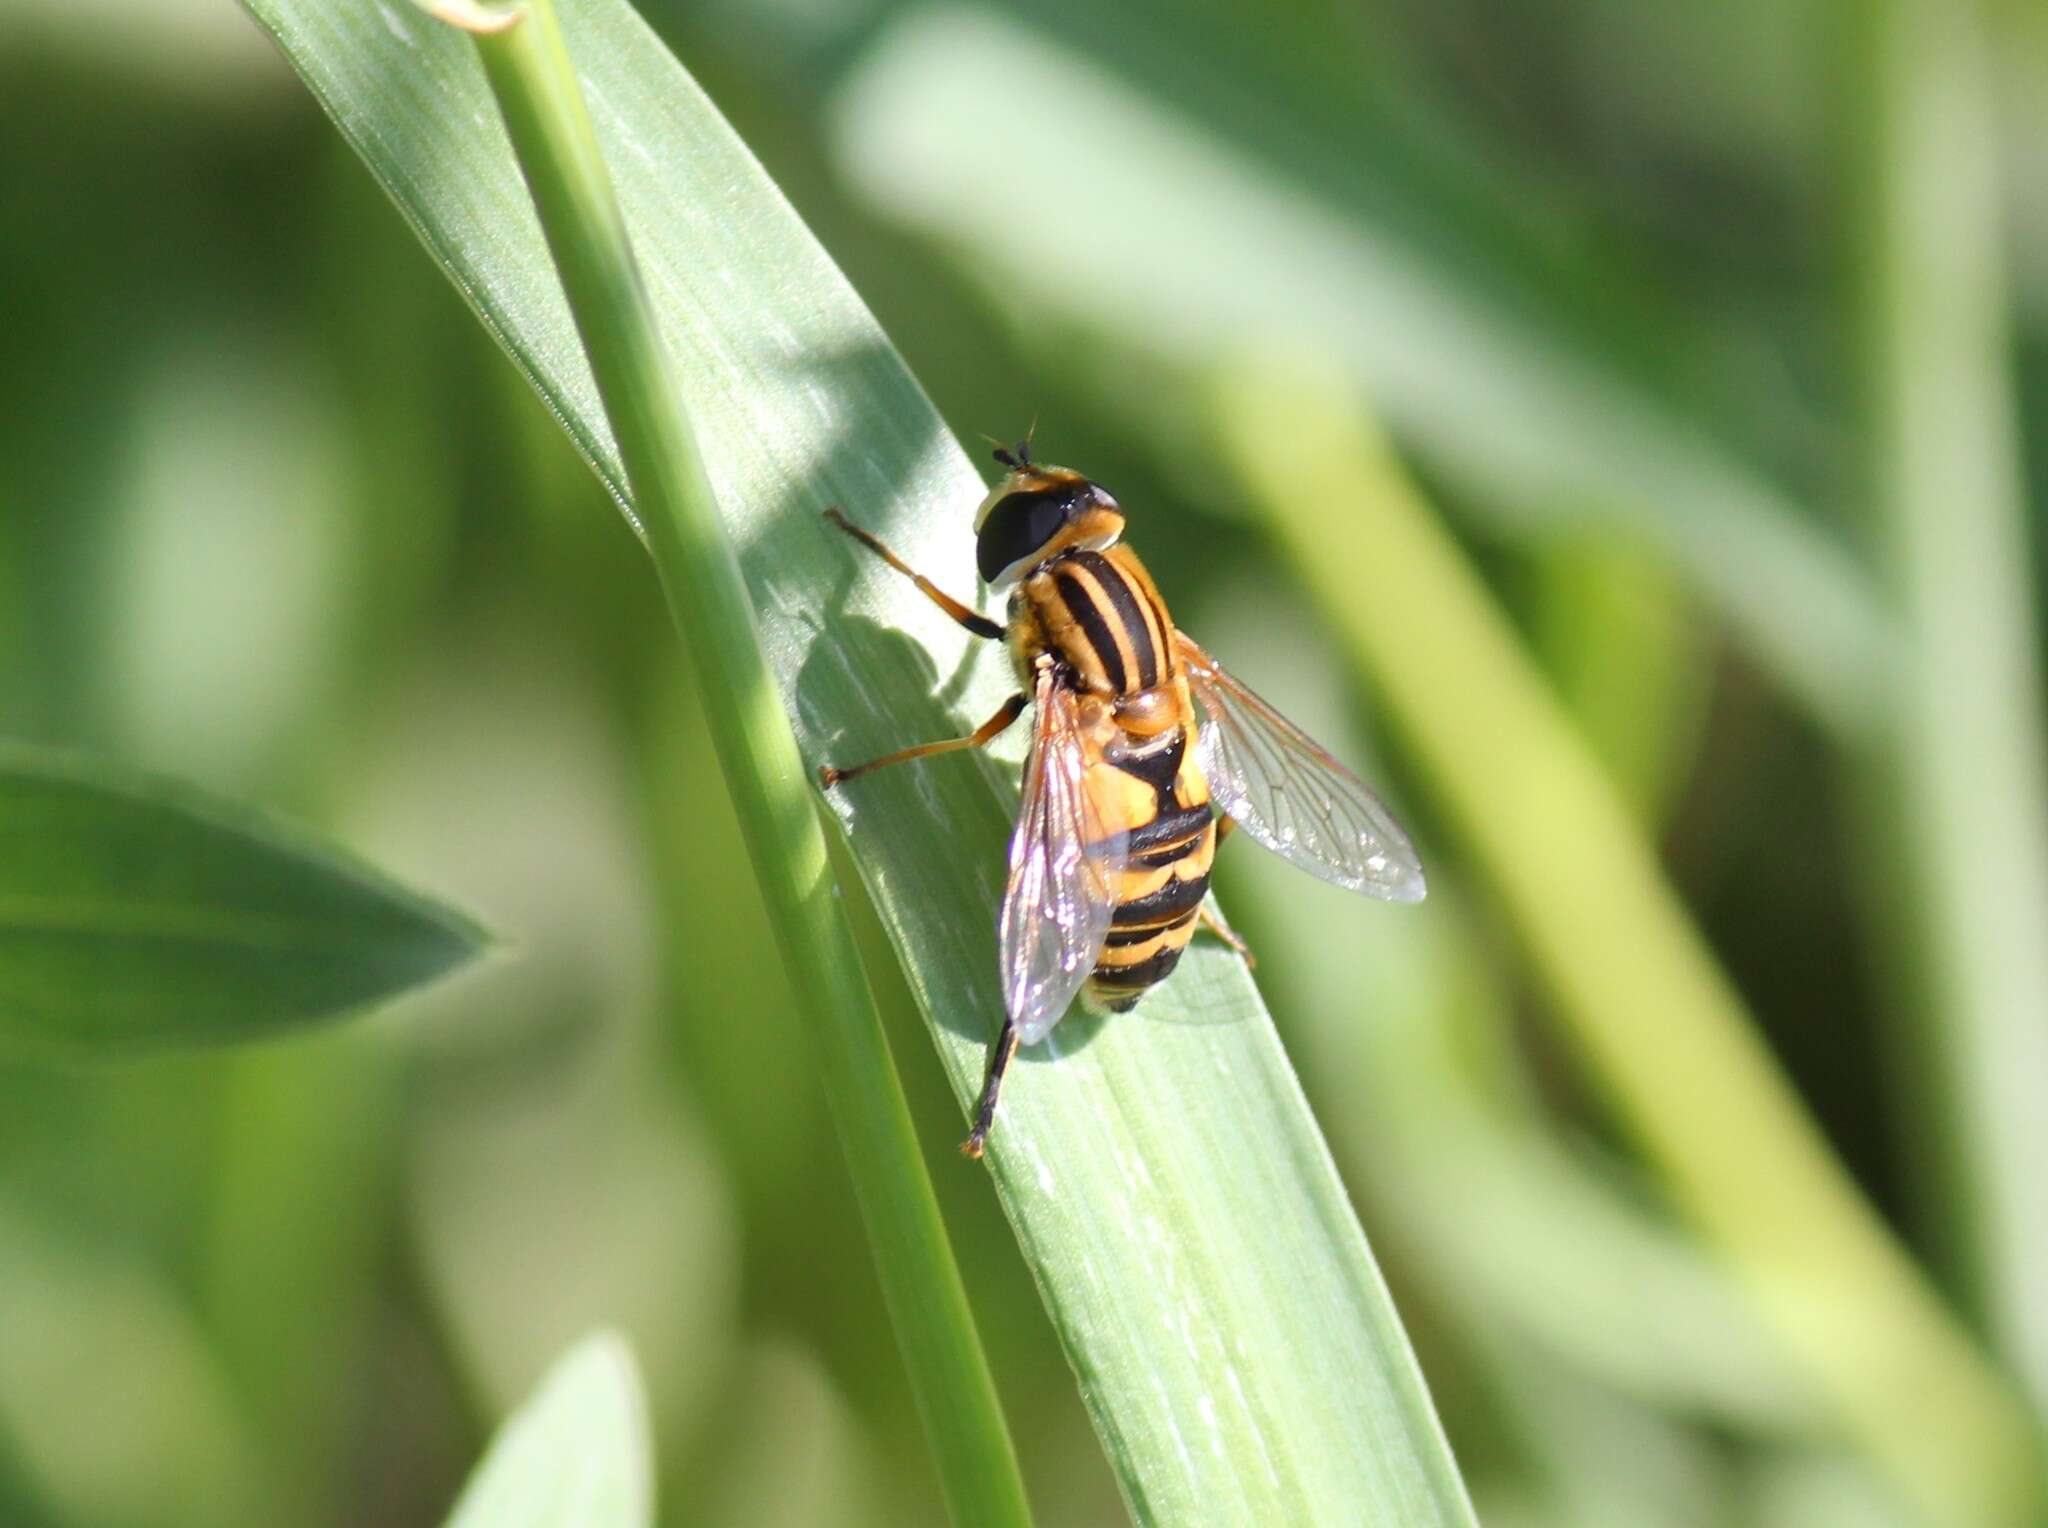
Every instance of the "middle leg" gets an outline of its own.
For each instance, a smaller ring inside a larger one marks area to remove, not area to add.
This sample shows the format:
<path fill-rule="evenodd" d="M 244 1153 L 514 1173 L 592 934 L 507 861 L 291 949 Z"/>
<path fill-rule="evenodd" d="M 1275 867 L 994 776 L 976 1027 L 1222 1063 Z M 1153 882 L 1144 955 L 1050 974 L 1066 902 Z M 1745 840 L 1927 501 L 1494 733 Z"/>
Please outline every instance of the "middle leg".
<path fill-rule="evenodd" d="M 984 746 L 1016 721 L 1028 703 L 1028 697 L 1021 692 L 1012 696 L 986 721 L 972 733 L 966 736 L 909 747 L 845 769 L 823 764 L 820 769 L 821 782 L 828 788 L 841 782 L 888 765 L 958 750 Z"/>

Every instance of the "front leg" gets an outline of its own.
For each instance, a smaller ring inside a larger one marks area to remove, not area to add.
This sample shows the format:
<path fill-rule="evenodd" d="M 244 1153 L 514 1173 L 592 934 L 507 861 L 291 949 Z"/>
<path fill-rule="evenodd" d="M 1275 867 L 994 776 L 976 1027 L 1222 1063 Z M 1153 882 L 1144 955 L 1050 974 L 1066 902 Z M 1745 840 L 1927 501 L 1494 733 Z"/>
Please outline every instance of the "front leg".
<path fill-rule="evenodd" d="M 824 511 L 826 519 L 878 555 L 893 568 L 910 578 L 921 591 L 960 625 L 975 635 L 988 639 L 1001 639 L 1004 635 L 1003 627 L 942 591 L 928 579 L 914 570 L 881 541 L 869 532 L 851 523 L 836 505 Z"/>

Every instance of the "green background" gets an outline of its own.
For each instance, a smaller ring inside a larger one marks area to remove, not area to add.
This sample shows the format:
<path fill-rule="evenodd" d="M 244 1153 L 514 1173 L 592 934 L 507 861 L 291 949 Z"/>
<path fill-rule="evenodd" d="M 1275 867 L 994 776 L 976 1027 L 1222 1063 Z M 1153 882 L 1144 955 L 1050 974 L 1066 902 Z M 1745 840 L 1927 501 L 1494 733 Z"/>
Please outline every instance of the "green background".
<path fill-rule="evenodd" d="M 1347 361 L 1568 703 L 1834 1146 L 1967 1317 L 2024 1373 L 1999 1314 L 2041 1254 L 1990 1233 L 2001 1128 L 2023 1149 L 2048 992 L 2024 984 L 2039 859 L 2038 774 L 1988 766 L 1974 797 L 1917 778 L 1983 741 L 1913 704 L 1912 651 L 1963 655 L 1930 690 L 1973 693 L 2034 752 L 2039 522 L 1982 470 L 2041 473 L 2048 24 L 2024 7 L 1987 8 L 1979 87 L 1903 142 L 1954 160 L 1929 175 L 1890 151 L 1854 5 L 1393 4 L 959 8 L 791 1 L 646 9 L 813 226 L 961 436 L 1021 434 L 1112 486 L 1177 615 L 1389 789 L 1433 872 L 1425 910 L 1368 909 L 1233 844 L 1219 880 L 1395 1292 L 1483 1519 L 1503 1523 L 1884 1523 L 1904 1510 L 1833 1438 L 1810 1390 L 1724 1270 L 1673 1218 L 1548 1016 L 1516 932 L 1432 791 L 1248 511 L 1211 396 L 1248 336 Z M 4 0 L 0 28 L 0 725 L 9 737 L 86 748 L 284 809 L 479 916 L 511 948 L 478 973 L 353 1026 L 248 1052 L 96 1070 L 0 1068 L 0 1522 L 427 1521 L 444 1511 L 488 1431 L 570 1339 L 602 1321 L 627 1331 L 649 1379 L 666 1518 L 721 1523 L 937 1521 L 938 1494 L 701 719 L 641 551 L 593 481 L 251 24 L 229 5 Z M 1042 1520 L 1115 1521 L 1118 1498 L 1034 1291 L 980 1175 L 949 1160 L 959 1121 L 908 1000 L 884 978 L 884 1009 Z M 2016 352 L 2012 391 L 1943 388 L 1965 450 L 1915 498 L 1911 378 L 1951 378 L 1943 337 L 1982 313 Z M 1987 194 L 1907 206 L 1954 260 L 1892 280 L 1867 201 L 1917 174 Z M 1960 906 L 2014 981 L 1991 1000 L 1944 974 Z M 1981 502 L 2010 506 L 2002 556 L 1971 555 Z"/>

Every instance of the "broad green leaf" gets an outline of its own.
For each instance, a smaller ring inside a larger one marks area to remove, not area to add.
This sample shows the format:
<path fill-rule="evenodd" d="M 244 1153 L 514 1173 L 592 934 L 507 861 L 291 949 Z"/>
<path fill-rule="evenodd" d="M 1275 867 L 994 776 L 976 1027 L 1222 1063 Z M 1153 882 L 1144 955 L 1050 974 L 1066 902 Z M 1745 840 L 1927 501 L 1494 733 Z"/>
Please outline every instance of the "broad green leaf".
<path fill-rule="evenodd" d="M 477 952 L 483 937 L 474 926 L 255 812 L 217 801 L 183 787 L 19 749 L 0 749 L 0 1050 L 31 1055 L 88 1057 L 142 1048 L 259 1039 L 312 1020 L 369 1005 L 442 974 Z"/>
<path fill-rule="evenodd" d="M 988 1163 L 1134 1513 L 1146 1521 L 1469 1522 L 1469 1507 L 1399 1321 L 1258 994 L 1237 960 L 1205 943 L 1137 1015 L 1104 1024 L 1075 1019 L 1015 1067 Z M 946 587 L 974 592 L 970 514 L 984 486 L 859 300 L 688 76 L 619 0 L 583 0 L 561 7 L 598 129 L 753 594 L 760 631 L 808 758 L 861 759 L 903 742 L 955 733 L 990 713 L 1011 685 L 1000 653 L 973 643 L 911 589 L 820 523 L 820 511 L 838 502 Z M 336 7 L 319 0 L 250 0 L 322 102 L 623 503 L 617 462 L 545 252 L 467 42 L 400 6 Z M 958 757 L 877 775 L 830 796 L 922 1006 L 956 1094 L 971 1098 L 1000 1006 L 993 922 L 1015 789 L 1013 767 Z M 1402 910 L 1359 903 L 1353 917 L 1399 919 Z"/>
<path fill-rule="evenodd" d="M 448 1528 L 645 1528 L 653 1522 L 653 1485 L 648 1420 L 640 1382 L 630 1350 L 615 1334 L 599 1333 L 584 1339 L 552 1368 L 523 1407 L 503 1424 L 451 1514 Z"/>

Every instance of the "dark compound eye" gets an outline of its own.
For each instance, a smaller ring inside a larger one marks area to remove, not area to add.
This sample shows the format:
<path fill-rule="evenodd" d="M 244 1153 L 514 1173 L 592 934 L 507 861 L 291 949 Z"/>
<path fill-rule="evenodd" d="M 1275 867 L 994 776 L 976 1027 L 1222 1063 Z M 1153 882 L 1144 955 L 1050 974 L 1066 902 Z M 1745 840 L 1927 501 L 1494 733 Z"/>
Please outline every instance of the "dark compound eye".
<path fill-rule="evenodd" d="M 1059 489 L 1015 491 L 996 503 L 984 521 L 977 542 L 977 564 L 983 583 L 992 583 L 1007 568 L 1026 559 L 1045 545 L 1079 508 L 1085 495 L 1063 485 Z"/>

